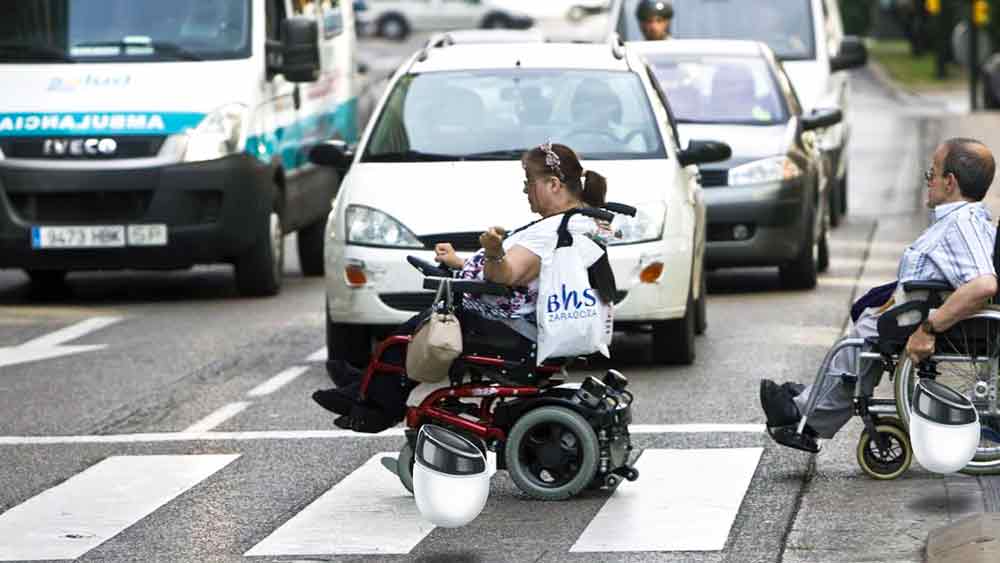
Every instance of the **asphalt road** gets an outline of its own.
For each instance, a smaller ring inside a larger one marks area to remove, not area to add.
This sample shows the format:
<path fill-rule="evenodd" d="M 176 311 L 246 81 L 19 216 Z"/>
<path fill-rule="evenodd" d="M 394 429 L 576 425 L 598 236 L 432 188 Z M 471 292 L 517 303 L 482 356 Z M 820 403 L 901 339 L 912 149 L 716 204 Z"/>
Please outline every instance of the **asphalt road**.
<path fill-rule="evenodd" d="M 37 296 L 19 271 L 0 272 L 0 561 L 38 558 L 116 561 L 342 560 L 347 561 L 721 561 L 740 562 L 889 560 L 856 558 L 860 538 L 842 536 L 835 525 L 824 531 L 824 513 L 850 518 L 850 511 L 832 503 L 809 511 L 822 496 L 814 458 L 773 445 L 762 432 L 756 384 L 760 378 L 811 379 L 827 347 L 843 332 L 852 296 L 870 282 L 892 278 L 896 256 L 906 238 L 877 227 L 886 214 L 904 222 L 920 209 L 918 175 L 924 164 L 927 132 L 922 122 L 861 71 L 853 83 L 850 216 L 830 237 L 832 265 L 813 291 L 782 291 L 774 269 L 715 271 L 709 277 L 708 332 L 697 341 L 697 361 L 690 367 L 664 367 L 650 363 L 648 337 L 619 335 L 614 344 L 614 359 L 592 371 L 614 366 L 624 372 L 637 399 L 634 425 L 658 425 L 634 437 L 648 456 L 643 476 L 615 492 L 592 492 L 567 502 L 545 503 L 525 499 L 504 472 L 495 475 L 489 503 L 480 518 L 462 529 L 421 529 L 412 514 L 412 500 L 399 489 L 379 493 L 375 484 L 352 493 L 351 482 L 382 482 L 365 465 L 374 455 L 399 450 L 399 435 L 369 437 L 333 432 L 332 418 L 308 399 L 311 392 L 330 383 L 316 355 L 323 348 L 323 281 L 300 275 L 291 238 L 286 283 L 280 296 L 266 300 L 237 297 L 228 267 L 207 267 L 181 272 L 116 272 L 70 274 L 67 293 Z M 327 551 L 267 551 L 268 537 L 303 514 L 318 499 Z M 39 551 L 30 536 L 47 527 L 30 519 L 31 509 L 59 514 L 41 521 L 64 526 L 54 552 Z M 54 349 L 39 338 L 76 326 L 78 337 L 60 342 L 65 355 L 28 361 L 27 343 Z M 836 475 L 844 489 L 869 482 L 845 455 Z M 617 546 L 615 539 L 660 522 L 659 533 Z M 389 554 L 350 535 L 412 545 Z M 139 499 L 173 477 L 180 483 L 156 502 Z M 834 547 L 817 555 L 802 536 L 818 534 Z M 369 42 L 378 59 L 394 57 L 393 47 Z M 219 464 L 187 474 L 188 459 Z M 914 547 L 907 543 L 891 560 L 908 561 Z M 617 547 L 587 552 L 587 538 Z M 344 493 L 352 502 L 321 502 L 325 495 Z M 644 503 L 627 494 L 631 488 L 659 501 Z M 626 521 L 615 520 L 614 503 L 625 507 Z M 850 451 L 857 433 L 836 440 Z M 670 547 L 652 550 L 643 541 Z M 655 464 L 674 454 L 677 462 Z"/>

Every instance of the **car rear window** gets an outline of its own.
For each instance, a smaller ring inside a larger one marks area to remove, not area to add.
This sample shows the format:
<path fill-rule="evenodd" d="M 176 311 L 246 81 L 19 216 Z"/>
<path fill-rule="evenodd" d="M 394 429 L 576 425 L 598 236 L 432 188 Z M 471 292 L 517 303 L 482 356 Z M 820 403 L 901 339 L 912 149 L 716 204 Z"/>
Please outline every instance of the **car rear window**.
<path fill-rule="evenodd" d="M 664 158 L 665 151 L 645 89 L 636 74 L 628 72 L 577 70 L 503 70 L 434 72 L 407 75 L 398 81 L 382 109 L 363 155 L 362 161 L 482 160 L 518 160 L 524 151 L 547 141 L 563 143 L 573 148 L 584 158 L 596 160 Z"/>
<path fill-rule="evenodd" d="M 770 125 L 787 122 L 788 118 L 787 110 L 779 91 L 773 75 L 764 60 L 747 57 L 682 57 L 648 56 L 656 77 L 666 94 L 677 121 L 681 123 L 734 123 L 760 125 Z"/>

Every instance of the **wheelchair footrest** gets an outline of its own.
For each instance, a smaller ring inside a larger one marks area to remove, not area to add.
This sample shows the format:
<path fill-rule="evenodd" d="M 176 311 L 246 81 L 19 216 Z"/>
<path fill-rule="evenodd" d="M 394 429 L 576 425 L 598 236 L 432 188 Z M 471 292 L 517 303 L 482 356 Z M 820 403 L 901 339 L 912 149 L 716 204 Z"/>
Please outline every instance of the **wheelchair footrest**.
<path fill-rule="evenodd" d="M 818 453 L 820 448 L 815 438 L 804 434 L 797 433 L 797 425 L 790 425 L 779 427 L 767 427 L 767 433 L 774 441 L 782 445 L 810 453 Z"/>

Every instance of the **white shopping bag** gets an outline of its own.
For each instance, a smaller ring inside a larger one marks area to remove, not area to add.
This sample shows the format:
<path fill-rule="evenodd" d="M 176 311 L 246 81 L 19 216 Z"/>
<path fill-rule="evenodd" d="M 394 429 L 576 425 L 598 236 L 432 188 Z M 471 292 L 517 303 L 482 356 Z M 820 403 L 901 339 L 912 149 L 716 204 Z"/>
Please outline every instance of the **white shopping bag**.
<path fill-rule="evenodd" d="M 572 234 L 572 244 L 567 244 L 569 237 L 562 239 L 551 258 L 543 260 L 540 273 L 537 309 L 538 342 L 537 363 L 552 357 L 572 357 L 599 352 L 610 358 L 609 346 L 613 331 L 613 305 L 603 303 L 595 288 L 591 288 L 587 269 L 604 255 L 605 249 L 585 236 Z"/>

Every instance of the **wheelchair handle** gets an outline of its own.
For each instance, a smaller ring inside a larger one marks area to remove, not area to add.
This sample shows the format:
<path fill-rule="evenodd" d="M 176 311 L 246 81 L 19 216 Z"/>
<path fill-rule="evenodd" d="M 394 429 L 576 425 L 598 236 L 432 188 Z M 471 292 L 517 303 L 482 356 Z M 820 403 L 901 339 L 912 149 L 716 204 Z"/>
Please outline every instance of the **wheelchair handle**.
<path fill-rule="evenodd" d="M 446 278 L 451 277 L 452 273 L 451 269 L 439 264 L 434 264 L 412 255 L 408 255 L 406 259 L 409 263 L 426 277 L 442 277 Z"/>
<path fill-rule="evenodd" d="M 620 203 L 612 202 L 606 202 L 603 208 L 615 213 L 634 217 L 638 211 L 635 207 Z"/>

